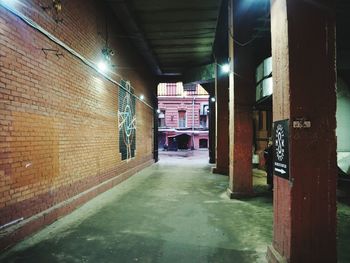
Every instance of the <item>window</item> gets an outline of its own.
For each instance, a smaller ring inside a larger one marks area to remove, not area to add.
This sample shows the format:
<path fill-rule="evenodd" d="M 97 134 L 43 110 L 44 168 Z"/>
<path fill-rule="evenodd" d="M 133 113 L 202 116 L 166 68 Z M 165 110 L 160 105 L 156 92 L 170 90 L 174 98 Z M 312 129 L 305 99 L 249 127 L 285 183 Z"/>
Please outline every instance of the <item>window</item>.
<path fill-rule="evenodd" d="M 177 92 L 177 84 L 175 83 L 166 83 L 166 87 L 167 91 L 166 95 L 169 96 L 174 96 L 178 95 Z"/>
<path fill-rule="evenodd" d="M 184 84 L 183 86 L 183 90 L 186 92 L 187 96 L 196 95 L 197 91 L 196 93 L 197 89 L 197 84 Z"/>
<path fill-rule="evenodd" d="M 191 91 L 195 92 L 197 87 L 197 84 L 185 84 L 183 85 L 184 91 Z"/>
<path fill-rule="evenodd" d="M 207 128 L 207 115 L 200 115 L 200 127 L 203 128 Z"/>
<path fill-rule="evenodd" d="M 164 127 L 166 126 L 165 119 L 165 110 L 161 110 L 161 111 L 158 116 L 158 127 Z"/>
<path fill-rule="evenodd" d="M 179 127 L 182 128 L 186 127 L 186 111 L 182 110 L 178 112 L 179 116 Z"/>

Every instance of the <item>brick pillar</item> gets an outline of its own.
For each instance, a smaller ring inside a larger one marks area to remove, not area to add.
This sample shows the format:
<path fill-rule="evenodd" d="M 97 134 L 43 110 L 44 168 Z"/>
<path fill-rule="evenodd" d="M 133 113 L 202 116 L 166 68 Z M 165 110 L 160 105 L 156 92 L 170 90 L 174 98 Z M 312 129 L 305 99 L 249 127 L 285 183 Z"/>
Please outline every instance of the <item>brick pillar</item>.
<path fill-rule="evenodd" d="M 215 88 L 216 102 L 216 140 L 216 167 L 213 168 L 213 173 L 228 174 L 229 158 L 229 140 L 228 115 L 229 117 L 228 108 L 228 100 L 229 96 L 228 83 L 228 78 L 227 74 L 221 71 L 221 65 L 227 62 L 227 57 L 217 61 L 216 70 Z"/>
<path fill-rule="evenodd" d="M 215 116 L 216 118 L 215 107 L 215 102 L 211 101 L 212 96 L 213 97 L 215 98 L 215 91 L 213 90 L 208 94 L 210 95 L 209 102 L 209 163 L 213 164 L 216 160 L 215 153 L 216 155 L 216 149 L 215 145 L 216 139 L 216 130 L 215 132 L 216 127 L 216 123 Z"/>
<path fill-rule="evenodd" d="M 229 81 L 230 99 L 230 119 L 229 123 L 230 133 L 230 149 L 229 182 L 228 195 L 232 198 L 251 196 L 253 192 L 252 165 L 253 129 L 252 109 L 255 97 L 255 64 L 253 58 L 253 53 L 251 45 L 243 46 L 236 45 L 233 40 L 233 32 L 241 38 L 245 39 L 249 38 L 249 31 L 244 28 L 249 26 L 234 20 L 234 8 L 229 8 L 230 29 L 229 40 L 229 54 L 231 62 L 231 69 Z M 231 7 L 234 1 L 229 1 Z"/>
<path fill-rule="evenodd" d="M 335 117 L 336 101 L 335 40 L 335 1 L 271 0 L 271 7 L 272 51 L 274 88 L 273 99 L 273 117 L 274 121 L 289 119 L 289 180 L 275 176 L 278 171 L 274 170 L 274 223 L 273 244 L 268 249 L 267 257 L 269 262 L 312 262 L 337 262 L 336 241 L 336 139 L 335 135 L 336 121 Z M 311 122 L 311 128 L 293 128 L 293 121 L 303 118 Z"/>
<path fill-rule="evenodd" d="M 158 111 L 157 113 L 158 105 L 158 99 L 156 94 L 153 94 L 153 117 L 153 124 L 154 122 L 153 129 L 153 157 L 156 163 L 157 162 L 159 161 L 158 146 Z"/>

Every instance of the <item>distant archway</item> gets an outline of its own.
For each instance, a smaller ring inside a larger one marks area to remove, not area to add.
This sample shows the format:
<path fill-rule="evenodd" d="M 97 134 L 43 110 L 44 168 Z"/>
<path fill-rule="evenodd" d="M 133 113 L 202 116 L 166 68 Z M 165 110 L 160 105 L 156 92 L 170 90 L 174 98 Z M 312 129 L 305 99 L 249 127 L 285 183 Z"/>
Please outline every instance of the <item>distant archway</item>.
<path fill-rule="evenodd" d="M 185 150 L 189 149 L 190 145 L 190 138 L 192 137 L 186 134 L 182 134 L 177 136 L 176 135 L 178 149 L 183 150 Z"/>

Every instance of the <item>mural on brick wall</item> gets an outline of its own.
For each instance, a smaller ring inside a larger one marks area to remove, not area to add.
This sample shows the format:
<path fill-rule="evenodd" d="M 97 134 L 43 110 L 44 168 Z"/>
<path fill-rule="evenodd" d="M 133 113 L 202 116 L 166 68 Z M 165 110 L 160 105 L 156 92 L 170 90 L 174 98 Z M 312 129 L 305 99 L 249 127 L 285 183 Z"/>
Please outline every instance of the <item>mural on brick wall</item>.
<path fill-rule="evenodd" d="M 119 108 L 118 112 L 119 134 L 119 148 L 121 155 L 122 160 L 127 160 L 135 157 L 136 141 L 136 126 L 135 103 L 135 97 L 132 95 L 134 92 L 130 85 L 130 82 L 122 81 L 121 85 L 125 88 L 119 88 Z"/>

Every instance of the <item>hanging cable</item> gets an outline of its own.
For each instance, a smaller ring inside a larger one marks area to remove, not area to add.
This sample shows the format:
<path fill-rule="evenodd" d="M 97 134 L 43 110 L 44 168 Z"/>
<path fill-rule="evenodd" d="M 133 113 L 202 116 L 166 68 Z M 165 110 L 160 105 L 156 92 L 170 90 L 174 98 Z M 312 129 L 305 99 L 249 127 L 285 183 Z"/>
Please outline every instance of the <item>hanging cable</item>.
<path fill-rule="evenodd" d="M 124 86 L 104 73 L 99 71 L 98 67 L 94 63 L 87 59 L 82 55 L 67 45 L 49 32 L 43 28 L 31 19 L 26 16 L 16 9 L 0 1 L 0 5 L 13 14 L 19 18 L 28 25 L 42 34 L 46 37 L 78 59 L 86 65 L 97 72 L 105 77 L 105 78 L 125 91 L 142 103 L 153 110 L 154 108 L 149 104 L 124 87 Z M 116 73 L 111 73 L 118 77 L 120 82 L 124 81 L 121 76 Z"/>
<path fill-rule="evenodd" d="M 229 34 L 230 36 L 236 44 L 242 47 L 248 46 L 258 38 L 260 37 L 259 32 L 258 32 L 251 37 L 252 38 L 247 41 L 243 42 L 236 39 L 235 39 L 234 35 L 232 31 L 233 27 L 233 19 L 229 19 Z M 264 16 L 263 17 L 264 21 L 264 25 L 263 28 L 265 28 L 270 17 L 270 13 L 268 1 L 267 3 L 266 1 L 265 10 L 266 8 L 265 12 L 266 12 Z M 231 10 L 230 14 L 233 15 L 231 12 L 232 12 Z"/>

